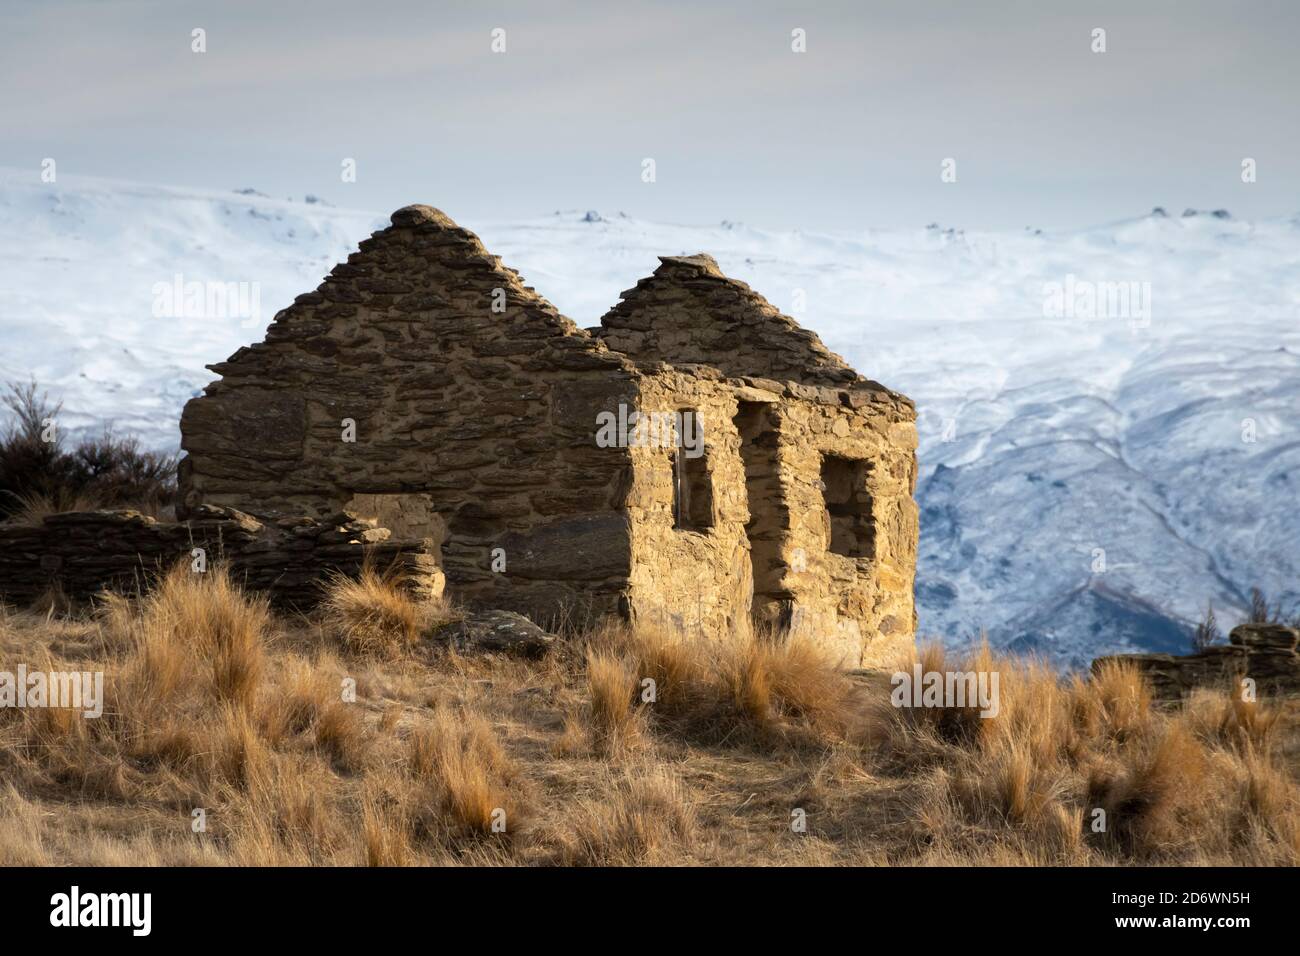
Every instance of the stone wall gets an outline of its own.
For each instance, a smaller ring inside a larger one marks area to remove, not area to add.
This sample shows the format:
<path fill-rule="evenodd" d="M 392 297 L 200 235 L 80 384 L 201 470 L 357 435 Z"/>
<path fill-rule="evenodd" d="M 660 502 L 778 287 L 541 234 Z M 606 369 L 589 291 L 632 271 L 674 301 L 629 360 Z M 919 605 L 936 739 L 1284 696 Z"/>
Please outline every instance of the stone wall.
<path fill-rule="evenodd" d="M 809 634 L 852 666 L 889 663 L 910 645 L 915 624 L 912 588 L 917 544 L 915 408 L 908 399 L 860 376 L 837 355 L 743 283 L 724 276 L 710 256 L 663 257 L 655 274 L 639 282 L 604 318 L 596 333 L 610 346 L 640 363 L 668 362 L 694 379 L 726 381 L 728 396 L 714 390 L 697 399 L 714 419 L 712 461 L 718 522 L 707 536 L 671 533 L 660 512 L 640 507 L 632 528 L 638 556 L 671 555 L 670 568 L 686 568 L 684 593 L 674 593 L 672 570 L 634 565 L 633 603 L 642 608 L 660 600 L 663 612 L 706 621 L 753 618 L 765 628 Z M 670 468 L 663 455 L 646 457 L 652 473 L 643 481 L 642 458 L 637 467 L 638 499 L 663 505 Z M 693 383 L 676 381 L 657 400 L 686 403 Z"/>
<path fill-rule="evenodd" d="M 394 539 L 388 530 L 343 514 L 324 519 L 298 517 L 265 523 L 237 511 L 199 505 L 186 522 L 162 522 L 133 511 L 73 512 L 48 516 L 38 525 L 0 524 L 0 599 L 19 605 L 30 603 L 54 587 L 74 600 L 84 600 L 107 588 L 132 592 L 146 588 L 155 576 L 180 561 L 193 562 L 192 549 L 201 548 L 208 563 L 227 562 L 234 578 L 252 590 L 267 593 L 276 606 L 307 609 L 321 600 L 321 584 L 335 571 L 354 575 L 368 559 L 377 570 L 394 572 L 420 598 L 440 595 L 443 581 L 435 557 L 419 542 Z"/>
<path fill-rule="evenodd" d="M 709 367 L 685 367 L 643 379 L 641 403 L 646 409 L 695 409 L 703 418 L 714 519 L 706 531 L 673 527 L 672 461 L 666 449 L 634 448 L 634 484 L 628 500 L 633 550 L 629 602 L 635 616 L 689 628 L 746 629 L 752 619 L 765 629 L 809 635 L 850 667 L 890 664 L 910 647 L 915 624 L 912 588 L 918 530 L 914 499 L 916 433 L 909 407 L 861 400 L 861 393 L 755 379 L 728 379 Z M 834 553 L 822 470 L 828 455 L 861 466 L 860 509 L 866 547 L 853 556 Z"/>
<path fill-rule="evenodd" d="M 701 628 L 714 633 L 749 632 L 752 582 L 745 526 L 748 515 L 744 472 L 733 422 L 736 406 L 733 389 L 717 370 L 704 368 L 685 370 L 673 369 L 641 380 L 640 407 L 651 412 L 688 410 L 701 421 L 705 453 L 696 464 L 706 474 L 711 496 L 711 527 L 674 527 L 674 455 L 679 453 L 668 447 L 633 447 L 634 479 L 626 503 L 632 530 L 632 554 L 628 601 L 629 613 L 638 622 L 650 621 L 691 631 Z"/>
<path fill-rule="evenodd" d="M 913 496 L 917 474 L 915 452 L 917 437 L 910 407 L 862 400 L 863 393 L 786 384 L 781 402 L 770 405 L 779 445 L 779 472 L 790 519 L 783 550 L 786 570 L 783 586 L 791 595 L 791 625 L 818 638 L 860 667 L 890 665 L 910 648 L 916 621 L 913 586 L 918 535 L 918 512 Z M 851 548 L 835 540 L 831 530 L 840 510 L 852 512 L 858 539 Z M 849 465 L 851 474 L 834 477 L 826 473 L 828 461 Z M 771 600 L 758 613 L 784 614 L 784 607 Z"/>
<path fill-rule="evenodd" d="M 629 574 L 628 518 L 617 511 L 631 476 L 627 449 L 597 447 L 594 441 L 596 412 L 636 402 L 632 364 L 577 328 L 483 248 L 478 239 L 436 210 L 418 205 L 400 210 L 319 286 L 277 315 L 265 339 L 212 368 L 223 377 L 186 406 L 181 423 L 183 508 L 206 502 L 264 515 L 325 514 L 420 495 L 431 508 L 449 587 L 459 601 L 526 612 L 540 619 L 569 616 L 581 619 L 616 611 Z"/>
<path fill-rule="evenodd" d="M 1198 687 L 1227 690 L 1232 693 L 1239 692 L 1241 678 L 1253 679 L 1259 696 L 1286 696 L 1300 694 L 1300 657 L 1297 653 L 1297 644 L 1300 634 L 1296 629 L 1274 624 L 1244 624 L 1232 629 L 1228 645 L 1215 645 L 1193 655 L 1177 656 L 1164 654 L 1124 655 L 1100 658 L 1093 662 L 1093 671 L 1107 661 L 1127 662 L 1136 666 L 1149 682 L 1156 698 L 1172 700 L 1185 697 Z"/>

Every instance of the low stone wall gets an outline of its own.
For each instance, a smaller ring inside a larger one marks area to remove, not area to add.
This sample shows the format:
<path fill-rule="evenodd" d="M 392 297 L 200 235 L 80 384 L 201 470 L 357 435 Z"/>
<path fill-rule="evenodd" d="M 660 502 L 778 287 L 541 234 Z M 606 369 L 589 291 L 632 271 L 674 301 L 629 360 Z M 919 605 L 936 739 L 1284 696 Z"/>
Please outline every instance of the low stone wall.
<path fill-rule="evenodd" d="M 1283 696 L 1300 694 L 1300 657 L 1296 650 L 1300 632 L 1293 628 L 1272 624 L 1243 624 L 1232 630 L 1228 645 L 1216 645 L 1186 657 L 1163 654 L 1137 655 L 1120 655 L 1096 659 L 1092 666 L 1094 671 L 1107 660 L 1133 663 L 1150 683 L 1156 698 L 1172 700 L 1185 697 L 1198 687 L 1235 689 L 1243 677 L 1252 679 L 1260 696 Z"/>
<path fill-rule="evenodd" d="M 73 512 L 48 516 L 38 525 L 0 525 L 0 599 L 19 605 L 30 603 L 54 586 L 74 600 L 83 600 L 106 588 L 134 591 L 147 588 L 151 579 L 180 560 L 193 561 L 193 549 L 202 547 L 207 564 L 225 561 L 234 578 L 249 589 L 267 593 L 276 606 L 308 608 L 320 602 L 322 582 L 334 571 L 355 575 L 368 559 L 378 571 L 393 570 L 418 597 L 440 595 L 443 581 L 437 558 L 423 542 L 395 540 L 387 529 L 343 513 L 327 518 L 289 518 L 266 523 L 239 511 L 204 505 L 193 509 L 186 522 L 162 522 L 134 511 Z"/>

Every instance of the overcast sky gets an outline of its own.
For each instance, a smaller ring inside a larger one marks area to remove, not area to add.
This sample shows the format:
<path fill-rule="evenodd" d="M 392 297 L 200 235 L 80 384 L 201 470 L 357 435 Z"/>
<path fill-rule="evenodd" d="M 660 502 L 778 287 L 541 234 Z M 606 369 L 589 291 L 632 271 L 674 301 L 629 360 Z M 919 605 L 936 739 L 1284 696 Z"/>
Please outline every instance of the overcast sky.
<path fill-rule="evenodd" d="M 252 186 L 276 196 L 316 193 L 339 205 L 387 211 L 410 202 L 428 202 L 463 220 L 528 217 L 573 207 L 690 224 L 730 219 L 779 228 L 842 229 L 939 223 L 970 228 L 1068 227 L 1133 216 L 1153 206 L 1223 208 L 1247 218 L 1300 212 L 1300 2 L 1214 2 L 829 2 L 463 2 L 363 0 L 248 2 L 0 0 L 0 165 L 31 168 L 55 157 L 59 172 L 222 189 Z M 1258 182 L 1242 184 L 1241 162 L 1257 161 Z M 356 183 L 340 182 L 341 162 L 356 159 Z M 193 29 L 205 29 L 207 53 L 191 52 Z M 945 158 L 956 159 L 957 182 L 940 181 Z M 492 53 L 492 29 L 505 29 L 506 52 Z M 1106 53 L 1093 53 L 1093 28 L 1106 30 Z M 806 53 L 790 49 L 795 28 L 806 30 Z M 655 183 L 641 181 L 645 158 L 655 159 Z"/>

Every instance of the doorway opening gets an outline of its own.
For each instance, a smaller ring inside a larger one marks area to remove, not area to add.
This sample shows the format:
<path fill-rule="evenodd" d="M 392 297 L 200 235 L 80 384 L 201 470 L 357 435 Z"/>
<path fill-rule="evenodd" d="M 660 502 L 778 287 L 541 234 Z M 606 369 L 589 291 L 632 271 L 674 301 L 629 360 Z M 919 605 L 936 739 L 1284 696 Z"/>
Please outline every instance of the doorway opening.
<path fill-rule="evenodd" d="M 749 516 L 745 529 L 750 546 L 753 583 L 753 616 L 757 622 L 769 621 L 783 603 L 794 597 L 783 582 L 787 570 L 781 550 L 790 526 L 789 513 L 780 484 L 778 466 L 778 432 L 772 407 L 769 403 L 741 401 L 734 422 L 740 437 L 740 451 L 744 467 Z"/>

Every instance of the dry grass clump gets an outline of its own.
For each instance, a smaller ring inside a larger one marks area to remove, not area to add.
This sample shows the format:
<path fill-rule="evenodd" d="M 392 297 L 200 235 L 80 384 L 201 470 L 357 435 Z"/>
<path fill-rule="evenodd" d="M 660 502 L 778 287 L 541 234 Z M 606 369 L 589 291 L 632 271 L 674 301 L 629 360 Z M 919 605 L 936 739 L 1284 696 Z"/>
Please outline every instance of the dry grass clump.
<path fill-rule="evenodd" d="M 954 671 L 988 676 L 996 671 L 987 647 L 982 645 L 973 658 L 959 666 L 948 660 L 945 650 L 939 644 L 926 644 L 919 648 L 914 658 L 892 679 L 890 696 L 880 695 L 872 701 L 871 707 L 875 723 L 886 728 L 888 738 L 914 760 L 923 752 L 939 757 L 945 753 L 947 745 L 974 742 L 992 726 L 980 716 L 981 708 L 976 697 L 968 693 L 965 702 L 952 701 L 943 706 L 911 706 L 913 695 L 912 687 L 917 675 L 944 674 Z M 908 706 L 895 707 L 894 693 L 904 695 Z M 905 675 L 909 683 L 899 685 L 900 675 Z"/>
<path fill-rule="evenodd" d="M 272 624 L 265 601 L 244 596 L 221 568 L 195 575 L 183 564 L 165 575 L 151 595 L 130 603 L 119 597 L 106 601 L 97 630 L 99 647 L 82 653 L 109 652 L 108 660 L 59 664 L 47 654 L 32 665 L 44 670 L 102 671 L 104 675 L 104 714 L 89 720 L 76 710 L 33 709 L 8 712 L 7 756 L 36 788 L 74 785 L 81 794 L 122 800 L 147 794 L 177 801 L 192 799 L 197 791 L 218 781 L 243 787 L 263 763 L 264 750 L 253 723 L 265 662 L 264 636 Z M 27 746 L 11 747 L 16 736 Z"/>
<path fill-rule="evenodd" d="M 362 834 L 364 853 L 362 862 L 369 867 L 398 867 L 411 865 L 415 860 L 415 853 L 409 838 L 410 822 L 402 805 L 379 794 L 366 794 L 362 809 Z"/>
<path fill-rule="evenodd" d="M 342 644 L 352 654 L 393 659 L 408 651 L 418 641 L 422 619 L 421 605 L 391 576 L 382 575 L 367 565 L 355 579 L 338 572 L 329 581 L 323 608 Z"/>
<path fill-rule="evenodd" d="M 247 595 L 234 583 L 224 568 L 196 574 L 183 561 L 168 572 L 161 584 L 145 597 L 133 632 L 138 648 L 151 666 L 139 675 L 147 682 L 173 679 L 187 669 L 204 674 L 216 699 L 245 708 L 251 707 L 260 684 L 265 662 L 265 638 L 274 627 L 265 597 Z"/>
<path fill-rule="evenodd" d="M 31 527 L 40 526 L 48 516 L 69 512 L 90 511 L 105 507 L 100 500 L 89 495 L 64 489 L 57 489 L 49 492 L 29 492 L 21 494 L 13 493 L 8 502 L 8 512 L 4 519 L 9 523 Z"/>
<path fill-rule="evenodd" d="M 1187 723 L 1197 737 L 1222 747 L 1268 753 L 1277 744 L 1284 727 L 1282 708 L 1266 706 L 1255 700 L 1244 699 L 1240 694 L 1218 693 L 1205 689 L 1197 689 L 1185 704 L 1184 712 Z"/>
<path fill-rule="evenodd" d="M 997 849 L 1036 863 L 1192 863 L 1246 859 L 1293 864 L 1300 859 L 1300 798 L 1270 743 L 1280 719 L 1280 706 L 1245 705 L 1205 692 L 1177 711 L 1156 709 L 1144 682 L 1132 667 L 1110 663 L 1088 679 L 1063 680 L 1042 664 L 994 657 L 984 647 L 963 661 L 946 661 L 940 651 L 927 650 L 925 668 L 996 672 L 1000 678 L 998 715 L 982 719 L 967 708 L 943 708 L 957 713 L 928 713 L 916 708 L 873 707 L 882 753 L 889 765 L 919 783 L 912 807 L 919 822 L 913 842 L 924 854 L 947 858 Z"/>
<path fill-rule="evenodd" d="M 1223 803 L 1222 780 L 1211 777 L 1209 753 L 1180 720 L 1166 724 L 1153 734 L 1139 739 L 1119 757 L 1116 767 L 1095 767 L 1089 781 L 1088 802 L 1106 812 L 1106 829 L 1102 831 L 1101 842 L 1133 856 L 1148 856 L 1177 849 L 1185 839 L 1202 838 L 1210 833 L 1215 814 L 1228 809 Z"/>
<path fill-rule="evenodd" d="M 693 801 L 678 777 L 660 766 L 635 773 L 627 769 L 621 774 L 611 774 L 601 789 L 601 800 L 583 800 L 573 809 L 573 825 L 563 832 L 558 858 L 563 864 L 587 866 L 615 865 L 620 866 L 680 863 L 697 834 L 698 822 Z"/>
<path fill-rule="evenodd" d="M 608 754 L 617 753 L 631 747 L 642 738 L 644 718 L 643 708 L 637 703 L 640 686 L 636 672 L 628 660 L 608 650 L 593 649 L 588 649 L 586 670 L 589 699 L 587 714 L 592 740 L 599 751 Z"/>
<path fill-rule="evenodd" d="M 856 720 L 847 677 L 819 648 L 802 638 L 742 635 L 720 640 L 696 638 L 662 628 L 612 629 L 597 632 L 588 653 L 587 673 L 592 700 L 591 723 L 596 739 L 633 738 L 642 718 L 687 739 L 768 745 L 777 743 L 822 746 L 845 737 Z"/>
<path fill-rule="evenodd" d="M 495 834 L 512 835 L 522 826 L 521 808 L 509 791 L 516 775 L 490 725 L 481 715 L 438 708 L 430 721 L 413 734 L 410 743 L 409 767 L 414 778 L 427 786 L 427 799 L 441 811 L 442 820 L 466 833 L 486 836 Z"/>
<path fill-rule="evenodd" d="M 761 635 L 752 640 L 734 640 L 723 643 L 715 660 L 715 672 L 731 708 L 732 725 L 753 729 L 765 737 L 810 739 L 818 743 L 843 739 L 854 722 L 854 706 L 849 698 L 850 687 L 842 671 L 814 644 L 799 637 L 777 638 Z"/>
<path fill-rule="evenodd" d="M 659 715 L 670 717 L 687 717 L 708 707 L 716 701 L 713 661 L 707 642 L 692 638 L 682 632 L 659 627 L 641 627 L 629 630 L 608 632 L 602 636 L 608 643 L 622 651 L 638 681 L 652 680 L 654 712 Z"/>
<path fill-rule="evenodd" d="M 1105 736 L 1117 743 L 1150 731 L 1153 716 L 1152 701 L 1149 687 L 1135 668 L 1114 660 L 1107 660 L 1087 680 L 1077 679 L 1071 690 L 1074 719 L 1086 736 Z"/>

